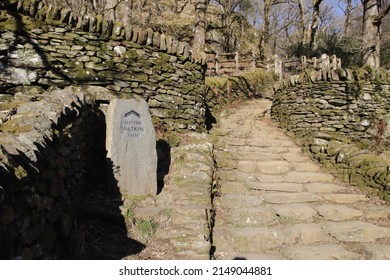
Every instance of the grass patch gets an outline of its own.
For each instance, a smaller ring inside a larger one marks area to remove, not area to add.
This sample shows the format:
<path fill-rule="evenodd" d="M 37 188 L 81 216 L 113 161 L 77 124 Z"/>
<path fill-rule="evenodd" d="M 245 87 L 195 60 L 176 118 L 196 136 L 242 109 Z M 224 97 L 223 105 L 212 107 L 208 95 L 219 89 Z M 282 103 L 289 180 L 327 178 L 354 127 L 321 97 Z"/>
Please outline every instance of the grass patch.
<path fill-rule="evenodd" d="M 174 213 L 174 209 L 170 208 L 166 208 L 168 209 L 164 209 L 161 213 L 161 215 L 165 216 L 166 217 L 172 217 Z"/>
<path fill-rule="evenodd" d="M 139 219 L 141 220 L 137 220 L 135 224 L 137 232 L 142 239 L 148 241 L 150 240 L 157 230 L 158 226 L 158 223 L 153 220 L 147 220 Z"/>

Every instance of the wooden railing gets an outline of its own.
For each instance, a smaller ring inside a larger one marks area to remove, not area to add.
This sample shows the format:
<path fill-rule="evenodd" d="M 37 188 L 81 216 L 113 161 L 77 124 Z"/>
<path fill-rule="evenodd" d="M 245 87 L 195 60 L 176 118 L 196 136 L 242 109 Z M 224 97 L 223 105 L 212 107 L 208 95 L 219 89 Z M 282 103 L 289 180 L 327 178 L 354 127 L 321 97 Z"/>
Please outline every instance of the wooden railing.
<path fill-rule="evenodd" d="M 244 72 L 253 72 L 260 68 L 262 69 L 266 69 L 265 64 L 257 63 L 255 57 L 246 55 L 241 57 L 238 52 L 232 53 L 220 53 L 217 52 L 213 53 L 207 53 L 207 76 L 230 76 L 237 75 Z"/>
<path fill-rule="evenodd" d="M 216 52 L 207 54 L 207 76 L 229 76 L 238 75 L 245 72 L 253 72 L 260 69 L 272 72 L 278 75 L 280 79 L 282 79 L 301 72 L 308 68 L 317 70 L 321 69 L 325 71 L 334 70 L 341 68 L 341 60 L 334 55 L 330 57 L 324 53 L 320 58 L 313 57 L 315 58 L 307 59 L 304 55 L 300 58 L 282 59 L 275 55 L 274 59 L 270 60 L 266 63 L 259 61 L 253 53 L 252 56 L 240 56 L 238 52 L 234 53 L 220 53 Z"/>

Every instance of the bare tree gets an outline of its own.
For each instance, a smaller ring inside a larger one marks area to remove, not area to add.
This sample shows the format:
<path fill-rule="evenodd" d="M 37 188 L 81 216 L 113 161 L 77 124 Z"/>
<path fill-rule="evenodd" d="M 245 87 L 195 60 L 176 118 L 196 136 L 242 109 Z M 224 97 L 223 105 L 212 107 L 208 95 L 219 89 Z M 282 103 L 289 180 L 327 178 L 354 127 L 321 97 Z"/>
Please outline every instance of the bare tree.
<path fill-rule="evenodd" d="M 234 25 L 240 17 L 237 12 L 240 6 L 245 0 L 216 0 L 212 2 L 215 2 L 220 8 L 220 21 L 221 25 L 219 29 L 222 31 L 223 35 L 225 41 L 223 45 L 225 52 L 232 52 L 235 48 L 236 44 L 236 40 L 234 32 Z"/>
<path fill-rule="evenodd" d="M 320 18 L 320 6 L 323 0 L 312 0 L 312 9 L 313 7 L 312 16 L 312 20 L 307 31 L 307 36 L 309 44 L 310 49 L 316 49 L 317 47 L 318 30 Z"/>
<path fill-rule="evenodd" d="M 386 7 L 382 9 L 382 0 L 362 0 L 363 8 L 363 43 L 362 62 L 364 66 L 370 66 L 376 68 L 380 67 L 380 56 L 381 34 L 381 23 L 383 18 L 389 13 L 390 9 L 390 3 L 387 3 Z"/>
<path fill-rule="evenodd" d="M 197 0 L 195 4 L 195 28 L 193 44 L 194 49 L 198 50 L 199 51 L 203 51 L 205 48 L 206 25 L 206 17 L 208 0 Z"/>

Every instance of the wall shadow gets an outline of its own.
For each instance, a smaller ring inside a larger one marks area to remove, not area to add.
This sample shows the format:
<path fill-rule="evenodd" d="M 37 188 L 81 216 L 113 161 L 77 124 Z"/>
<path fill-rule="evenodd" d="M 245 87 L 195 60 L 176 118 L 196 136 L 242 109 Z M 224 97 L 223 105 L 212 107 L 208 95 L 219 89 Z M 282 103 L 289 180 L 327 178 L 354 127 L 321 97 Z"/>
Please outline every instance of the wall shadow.
<path fill-rule="evenodd" d="M 69 259 L 108 260 L 117 260 L 141 252 L 146 246 L 134 239 L 128 237 L 128 231 L 125 217 L 121 211 L 123 204 L 121 193 L 118 187 L 118 183 L 113 174 L 113 162 L 106 157 L 106 149 L 105 145 L 106 137 L 106 124 L 105 115 L 100 109 L 95 109 L 96 113 L 95 130 L 96 132 L 94 146 L 96 158 L 94 162 L 90 164 L 87 176 L 89 180 L 89 187 L 84 192 L 84 197 L 80 205 L 79 211 L 74 221 L 72 233 L 68 241 L 69 249 L 64 258 Z"/>
<path fill-rule="evenodd" d="M 213 116 L 207 103 L 205 103 L 205 122 L 206 128 L 208 131 L 212 129 L 214 124 L 218 123 L 217 122 L 216 118 Z"/>
<path fill-rule="evenodd" d="M 12 44 L 8 50 L 8 53 L 12 53 L 13 51 L 17 50 L 17 44 L 29 43 L 42 60 L 43 65 L 46 70 L 51 70 L 55 74 L 59 76 L 66 81 L 70 82 L 72 81 L 69 77 L 52 65 L 47 56 L 44 50 L 42 49 L 37 41 L 32 39 L 28 32 L 20 14 L 19 14 L 17 10 L 17 6 L 18 2 L 12 3 L 8 0 L 3 0 L 3 5 L 8 14 L 12 16 L 15 20 L 16 24 L 16 29 L 14 32 L 16 38 L 13 45 Z"/>
<path fill-rule="evenodd" d="M 162 139 L 158 139 L 156 143 L 156 147 L 158 160 L 157 169 L 157 194 L 161 193 L 164 187 L 164 182 L 165 176 L 167 176 L 169 172 L 169 170 L 171 163 L 171 148 L 168 142 Z"/>

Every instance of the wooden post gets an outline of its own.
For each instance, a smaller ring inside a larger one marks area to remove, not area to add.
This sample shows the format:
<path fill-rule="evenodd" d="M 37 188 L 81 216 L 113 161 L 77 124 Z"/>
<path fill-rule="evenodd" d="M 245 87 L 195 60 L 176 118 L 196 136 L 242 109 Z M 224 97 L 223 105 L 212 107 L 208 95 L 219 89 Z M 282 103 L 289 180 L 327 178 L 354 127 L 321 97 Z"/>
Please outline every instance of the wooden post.
<path fill-rule="evenodd" d="M 252 50 L 252 72 L 255 72 L 256 64 L 255 58 L 256 60 L 255 56 L 255 52 L 256 51 Z"/>
<path fill-rule="evenodd" d="M 336 70 L 337 68 L 337 59 L 336 55 L 332 55 L 331 58 L 330 65 L 330 69 L 332 70 Z"/>
<path fill-rule="evenodd" d="M 215 59 L 215 68 L 216 76 L 219 76 L 219 59 L 218 52 L 216 52 Z"/>
<path fill-rule="evenodd" d="M 337 58 L 337 69 L 340 69 L 341 67 L 341 58 Z"/>
<path fill-rule="evenodd" d="M 324 54 L 322 54 L 321 57 L 321 72 L 323 80 L 327 80 L 328 77 L 330 72 L 330 60 L 328 55 Z"/>
<path fill-rule="evenodd" d="M 236 74 L 238 74 L 239 70 L 239 55 L 237 51 L 235 54 L 236 71 Z"/>
<path fill-rule="evenodd" d="M 283 63 L 281 59 L 279 58 L 277 54 L 275 54 L 275 59 L 274 63 L 275 67 L 275 73 L 279 75 L 279 78 L 280 80 L 283 79 L 284 74 L 283 71 Z"/>
<path fill-rule="evenodd" d="M 307 67 L 307 60 L 306 56 L 301 56 L 301 64 L 302 70 L 305 70 Z"/>

